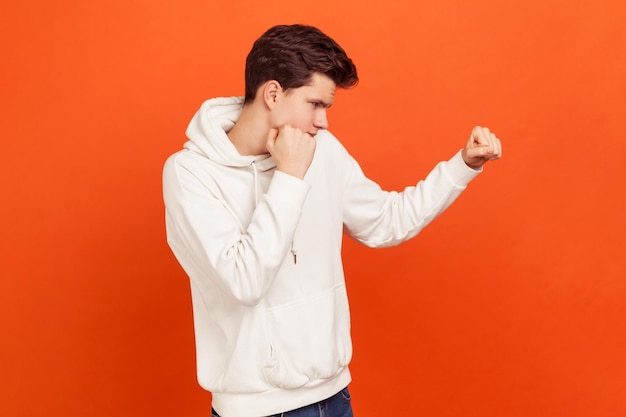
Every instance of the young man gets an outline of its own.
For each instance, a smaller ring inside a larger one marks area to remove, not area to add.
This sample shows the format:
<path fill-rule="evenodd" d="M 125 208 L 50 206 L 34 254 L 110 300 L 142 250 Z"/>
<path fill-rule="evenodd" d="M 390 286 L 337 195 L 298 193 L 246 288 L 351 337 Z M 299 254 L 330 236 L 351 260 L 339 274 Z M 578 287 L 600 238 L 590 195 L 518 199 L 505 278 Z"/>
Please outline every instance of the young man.
<path fill-rule="evenodd" d="M 342 232 L 370 247 L 393 246 L 411 238 L 450 205 L 480 171 L 484 162 L 501 157 L 500 141 L 487 128 L 475 127 L 466 146 L 448 161 L 439 163 L 424 181 L 399 193 L 382 191 L 378 185 L 364 176 L 356 161 L 327 129 L 327 109 L 333 104 L 335 89 L 353 87 L 358 81 L 355 66 L 338 44 L 313 26 L 274 26 L 256 41 L 246 61 L 246 97 L 218 98 L 206 101 L 188 125 L 185 148 L 171 156 L 164 166 L 164 194 L 168 243 L 190 279 L 196 339 L 198 380 L 201 386 L 212 393 L 214 414 L 223 417 L 259 417 L 273 415 L 346 417 L 353 416 L 347 386 L 351 379 L 348 367 L 352 353 L 349 310 L 341 259 Z"/>

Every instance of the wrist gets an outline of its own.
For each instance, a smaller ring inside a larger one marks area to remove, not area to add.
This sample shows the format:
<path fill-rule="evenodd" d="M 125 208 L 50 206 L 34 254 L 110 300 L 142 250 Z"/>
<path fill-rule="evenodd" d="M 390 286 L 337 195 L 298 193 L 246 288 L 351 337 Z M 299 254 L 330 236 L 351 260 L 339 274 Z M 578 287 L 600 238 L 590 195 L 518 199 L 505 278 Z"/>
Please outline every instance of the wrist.
<path fill-rule="evenodd" d="M 474 170 L 480 170 L 485 161 L 481 158 L 470 158 L 467 154 L 466 149 L 462 149 L 461 155 L 462 159 L 466 166 Z"/>

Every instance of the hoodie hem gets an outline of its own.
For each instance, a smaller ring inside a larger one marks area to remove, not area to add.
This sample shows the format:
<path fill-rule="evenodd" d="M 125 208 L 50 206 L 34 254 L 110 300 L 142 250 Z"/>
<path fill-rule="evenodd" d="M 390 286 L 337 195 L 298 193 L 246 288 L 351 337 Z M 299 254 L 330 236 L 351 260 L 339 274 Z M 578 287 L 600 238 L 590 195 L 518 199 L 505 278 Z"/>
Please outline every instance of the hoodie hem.
<path fill-rule="evenodd" d="M 334 378 L 315 384 L 291 390 L 287 390 L 276 388 L 260 393 L 243 394 L 221 393 L 212 393 L 212 407 L 223 417 L 260 417 L 288 411 L 303 407 L 331 397 L 346 387 L 351 381 L 351 376 L 347 366 Z"/>

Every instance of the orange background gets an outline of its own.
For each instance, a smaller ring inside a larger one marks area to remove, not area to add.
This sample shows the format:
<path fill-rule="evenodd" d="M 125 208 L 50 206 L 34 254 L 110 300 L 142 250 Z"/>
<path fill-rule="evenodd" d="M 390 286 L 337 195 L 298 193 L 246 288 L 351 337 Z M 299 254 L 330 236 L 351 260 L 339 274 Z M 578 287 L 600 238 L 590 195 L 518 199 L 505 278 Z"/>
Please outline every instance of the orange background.
<path fill-rule="evenodd" d="M 387 188 L 399 189 L 423 177 L 438 160 L 446 159 L 463 145 L 473 124 L 487 125 L 503 139 L 504 159 L 492 163 L 452 207 L 413 241 L 393 249 L 373 250 L 345 241 L 345 264 L 353 314 L 354 362 L 352 391 L 356 416 L 400 415 L 507 417 L 570 416 L 611 417 L 626 415 L 626 314 L 625 207 L 626 6 L 619 0 L 441 1 L 251 1 L 6 1 L 0 13 L 2 162 L 0 166 L 0 258 L 0 416 L 209 416 L 210 396 L 196 384 L 190 295 L 187 279 L 166 246 L 160 175 L 165 157 L 182 147 L 187 122 L 206 97 L 243 94 L 243 61 L 254 39 L 272 24 L 301 22 L 316 25 L 340 42 L 356 62 L 362 81 L 356 89 L 340 92 L 330 114 L 331 129 L 361 163 L 366 173 Z"/>

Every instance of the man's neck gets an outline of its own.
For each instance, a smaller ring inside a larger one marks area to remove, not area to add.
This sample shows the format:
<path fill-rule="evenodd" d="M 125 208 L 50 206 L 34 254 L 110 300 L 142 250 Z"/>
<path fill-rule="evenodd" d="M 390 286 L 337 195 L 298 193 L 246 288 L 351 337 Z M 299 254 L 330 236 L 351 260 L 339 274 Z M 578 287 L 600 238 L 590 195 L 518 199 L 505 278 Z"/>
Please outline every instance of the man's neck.
<path fill-rule="evenodd" d="M 269 129 L 263 122 L 266 119 L 261 115 L 256 113 L 259 111 L 253 106 L 244 105 L 240 117 L 227 135 L 237 150 L 239 154 L 244 156 L 253 155 L 253 156 L 267 154 L 268 152 L 266 147 L 267 137 Z"/>

